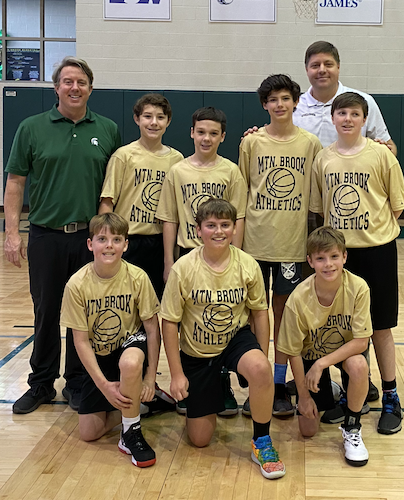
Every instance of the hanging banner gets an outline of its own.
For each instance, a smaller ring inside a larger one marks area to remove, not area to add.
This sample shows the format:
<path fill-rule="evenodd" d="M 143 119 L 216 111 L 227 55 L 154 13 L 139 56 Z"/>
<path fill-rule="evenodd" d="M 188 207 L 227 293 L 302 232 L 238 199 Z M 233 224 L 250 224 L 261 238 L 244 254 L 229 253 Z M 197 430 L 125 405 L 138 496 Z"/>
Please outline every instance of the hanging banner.
<path fill-rule="evenodd" d="M 209 19 L 210 22 L 265 23 L 276 23 L 276 0 L 210 0 Z"/>
<path fill-rule="evenodd" d="M 344 25 L 348 24 L 355 25 L 383 25 L 383 19 L 384 0 L 318 0 L 318 4 L 316 24 L 339 24 Z"/>
<path fill-rule="evenodd" d="M 140 20 L 163 21 L 171 21 L 171 0 L 104 0 L 104 19 L 117 20 Z"/>

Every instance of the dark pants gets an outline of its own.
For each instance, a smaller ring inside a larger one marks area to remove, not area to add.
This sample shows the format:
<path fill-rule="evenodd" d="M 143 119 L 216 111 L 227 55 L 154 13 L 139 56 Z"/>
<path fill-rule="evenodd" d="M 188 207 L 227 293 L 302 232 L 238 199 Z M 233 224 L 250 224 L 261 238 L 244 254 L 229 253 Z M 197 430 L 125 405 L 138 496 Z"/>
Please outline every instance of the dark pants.
<path fill-rule="evenodd" d="M 31 224 L 30 228 L 28 248 L 28 254 L 30 289 L 34 305 L 35 323 L 35 333 L 33 349 L 30 361 L 32 372 L 29 376 L 28 382 L 31 387 L 42 385 L 52 387 L 55 379 L 59 377 L 61 346 L 60 326 L 59 326 L 61 303 L 65 285 L 71 275 L 92 259 L 92 254 L 87 247 L 88 229 L 81 230 L 75 233 L 67 234 L 63 232 L 42 227 Z M 66 360 L 64 377 L 69 388 L 78 389 L 82 386 L 83 368 L 74 346 L 72 333 L 71 329 L 67 329 L 66 340 Z"/>

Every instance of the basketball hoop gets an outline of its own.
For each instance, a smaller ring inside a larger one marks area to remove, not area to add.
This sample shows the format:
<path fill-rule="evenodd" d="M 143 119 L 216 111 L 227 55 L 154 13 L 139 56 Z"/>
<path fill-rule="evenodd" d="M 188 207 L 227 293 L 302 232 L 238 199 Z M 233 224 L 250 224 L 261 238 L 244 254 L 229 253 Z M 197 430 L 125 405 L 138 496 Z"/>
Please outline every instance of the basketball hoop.
<path fill-rule="evenodd" d="M 294 1 L 295 11 L 299 18 L 312 18 L 316 16 L 317 12 L 317 0 L 292 0 Z"/>

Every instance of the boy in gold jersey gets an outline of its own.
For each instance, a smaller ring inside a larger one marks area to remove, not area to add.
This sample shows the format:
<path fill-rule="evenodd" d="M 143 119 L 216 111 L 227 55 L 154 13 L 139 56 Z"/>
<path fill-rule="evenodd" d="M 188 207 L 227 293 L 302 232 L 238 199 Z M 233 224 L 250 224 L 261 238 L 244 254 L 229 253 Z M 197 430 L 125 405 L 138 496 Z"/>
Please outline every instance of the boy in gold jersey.
<path fill-rule="evenodd" d="M 336 97 L 331 107 L 332 119 L 338 135 L 337 141 L 319 153 L 313 165 L 311 189 L 310 211 L 324 215 L 325 223 L 343 232 L 348 250 L 347 269 L 365 279 L 371 291 L 371 313 L 373 329 L 372 340 L 376 354 L 382 381 L 383 397 L 383 409 L 378 425 L 378 432 L 384 434 L 394 434 L 402 429 L 402 413 L 396 385 L 395 346 L 391 329 L 397 325 L 398 313 L 398 276 L 396 239 L 401 230 L 397 221 L 404 207 L 404 178 L 397 159 L 386 146 L 361 135 L 368 113 L 368 103 L 362 96 L 354 92 L 347 92 Z"/>
<path fill-rule="evenodd" d="M 196 218 L 197 232 L 203 243 L 180 259 L 172 266 L 163 296 L 161 313 L 163 337 L 171 375 L 171 393 L 179 400 L 186 399 L 187 413 L 186 423 L 189 438 L 194 445 L 199 447 L 208 446 L 215 429 L 216 415 L 225 408 L 220 382 L 222 365 L 246 379 L 250 388 L 251 409 L 254 429 L 252 444 L 252 460 L 259 464 L 264 477 L 272 479 L 285 475 L 285 468 L 272 444 L 269 434 L 274 389 L 271 368 L 268 358 L 269 334 L 269 323 L 265 291 L 261 272 L 257 263 L 251 256 L 230 244 L 235 234 L 237 209 L 225 200 L 212 199 L 199 206 Z M 254 320 L 255 336 L 251 331 L 248 322 L 250 314 Z M 180 323 L 180 341 L 178 341 L 178 323 Z"/>
<path fill-rule="evenodd" d="M 134 120 L 139 127 L 140 133 L 140 139 L 118 149 L 111 157 L 108 163 L 104 183 L 101 194 L 99 213 L 114 212 L 125 218 L 129 224 L 129 246 L 124 255 L 125 260 L 144 269 L 149 276 L 160 300 L 164 286 L 163 278 L 164 260 L 163 237 L 163 225 L 155 216 L 164 179 L 171 166 L 183 159 L 182 154 L 174 149 L 162 144 L 162 138 L 171 121 L 172 113 L 169 101 L 163 95 L 152 93 L 141 97 L 134 106 Z"/>
<path fill-rule="evenodd" d="M 307 226 L 310 189 L 311 168 L 315 156 L 321 149 L 321 143 L 317 137 L 293 124 L 293 114 L 299 101 L 300 87 L 286 75 L 270 75 L 263 81 L 257 91 L 263 108 L 270 114 L 270 124 L 261 128 L 255 133 L 244 138 L 240 146 L 239 165 L 249 190 L 246 212 L 244 238 L 242 248 L 256 259 L 261 267 L 268 296 L 270 278 L 272 273 L 272 304 L 274 315 L 274 336 L 275 358 L 274 378 L 275 382 L 274 416 L 286 416 L 295 414 L 285 387 L 287 364 L 287 357 L 276 349 L 279 328 L 284 306 L 288 296 L 301 281 L 302 273 L 302 264 L 306 259 Z M 243 406 L 243 413 L 249 415 L 248 399 Z"/>
<path fill-rule="evenodd" d="M 329 369 L 330 365 L 336 365 L 349 376 L 344 422 L 341 427 L 347 463 L 354 466 L 364 466 L 368 461 L 368 452 L 361 437 L 361 411 L 368 392 L 368 367 L 364 353 L 367 349 L 369 337 L 373 334 L 370 313 L 370 295 L 369 288 L 364 280 L 343 268 L 347 258 L 344 235 L 339 231 L 325 225 L 317 229 L 309 235 L 307 249 L 307 261 L 316 272 L 298 286 L 288 298 L 283 315 L 278 340 L 278 349 L 289 357 L 298 393 L 298 402 L 299 428 L 304 437 L 313 437 L 319 428 L 320 416 L 318 412 L 333 408 L 334 404 Z"/>
<path fill-rule="evenodd" d="M 66 286 L 62 302 L 61 325 L 72 328 L 75 347 L 86 371 L 79 410 L 79 428 L 81 440 L 90 441 L 98 439 L 122 421 L 122 430 L 118 446 L 121 452 L 131 455 L 133 464 L 139 467 L 146 467 L 156 463 L 155 453 L 145 440 L 141 431 L 139 410 L 141 401 L 152 401 L 155 391 L 155 380 L 160 348 L 160 334 L 157 316 L 160 306 L 152 285 L 145 271 L 128 263 L 121 258 L 128 245 L 128 223 L 117 214 L 108 213 L 91 218 L 89 229 L 88 249 L 94 253 L 94 262 L 89 263 L 71 277 Z"/>

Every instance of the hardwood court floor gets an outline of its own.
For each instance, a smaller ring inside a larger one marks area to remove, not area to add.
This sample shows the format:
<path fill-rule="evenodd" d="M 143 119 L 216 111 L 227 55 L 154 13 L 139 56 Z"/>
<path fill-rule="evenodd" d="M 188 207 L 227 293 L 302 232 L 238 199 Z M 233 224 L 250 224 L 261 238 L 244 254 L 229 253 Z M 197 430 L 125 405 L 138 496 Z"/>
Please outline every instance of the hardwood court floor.
<path fill-rule="evenodd" d="M 175 413 L 160 414 L 141 421 L 145 436 L 156 452 L 157 464 L 144 470 L 132 465 L 129 457 L 118 452 L 119 428 L 93 444 L 79 441 L 77 414 L 69 408 L 61 395 L 62 378 L 55 383 L 58 394 L 54 404 L 44 405 L 29 415 L 14 415 L 11 410 L 12 403 L 27 389 L 26 380 L 29 369 L 28 361 L 32 347 L 33 319 L 26 264 L 19 270 L 6 263 L 1 251 L 0 262 L 0 499 L 15 500 L 90 500 L 140 500 L 219 499 L 326 500 L 378 499 L 399 500 L 404 499 L 404 431 L 392 436 L 381 436 L 376 430 L 381 401 L 371 403 L 372 411 L 362 419 L 364 440 L 370 453 L 370 460 L 365 468 L 352 468 L 345 463 L 341 435 L 337 425 L 322 425 L 315 438 L 304 439 L 299 435 L 296 417 L 284 420 L 273 419 L 270 432 L 288 471 L 284 478 L 274 481 L 264 479 L 250 457 L 251 421 L 240 413 L 237 417 L 218 418 L 217 430 L 209 447 L 197 450 L 188 443 L 184 427 L 185 419 Z M 397 352 L 397 373 L 399 392 L 404 400 L 404 289 L 401 285 L 400 326 L 394 330 Z M 163 350 L 157 380 L 163 389 L 169 389 L 169 371 Z M 404 240 L 398 240 L 400 281 L 404 286 Z M 239 405 L 244 402 L 246 395 L 233 377 L 233 385 Z M 373 380 L 380 389 L 380 380 L 373 351 L 372 366 Z M 4 233 L 0 232 L 0 243 L 2 248 Z"/>

